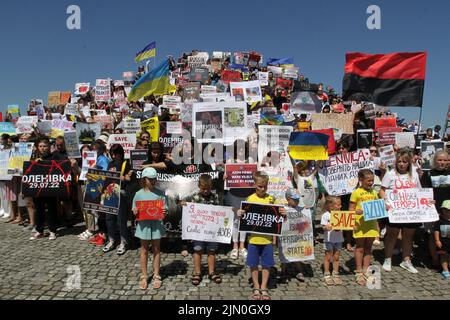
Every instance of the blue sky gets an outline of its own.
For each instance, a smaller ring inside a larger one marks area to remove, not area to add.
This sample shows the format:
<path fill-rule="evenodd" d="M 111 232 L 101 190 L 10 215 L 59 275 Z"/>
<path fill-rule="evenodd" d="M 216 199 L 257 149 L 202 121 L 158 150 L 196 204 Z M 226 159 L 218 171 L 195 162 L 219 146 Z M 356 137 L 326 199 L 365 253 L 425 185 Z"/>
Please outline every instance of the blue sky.
<path fill-rule="evenodd" d="M 384 1 L 348 0 L 338 1 L 324 0 L 263 2 L 254 0 L 200 1 L 156 1 L 134 0 L 123 1 L 91 0 L 41 0 L 1 0 L 0 5 L 0 110 L 4 111 L 9 104 L 19 104 L 23 109 L 31 98 L 47 99 L 48 91 L 73 91 L 75 82 L 94 82 L 96 78 L 106 78 L 121 79 L 122 72 L 137 69 L 133 60 L 136 53 L 151 41 L 157 41 L 157 62 L 169 54 L 176 56 L 196 48 L 206 51 L 238 51 L 253 50 L 261 52 L 265 58 L 294 56 L 296 65 L 311 81 L 329 84 L 340 92 L 344 70 L 345 52 L 356 51 L 371 53 L 382 53 L 406 51 L 426 51 L 428 55 L 423 114 L 423 125 L 443 124 L 450 100 L 450 43 L 448 39 L 450 32 L 450 2 L 445 0 L 427 1 L 418 0 Z M 72 4 L 80 5 L 83 23 L 81 31 L 71 31 L 66 28 L 66 8 Z M 382 30 L 369 30 L 366 26 L 367 15 L 366 10 L 371 3 L 381 6 Z M 419 118 L 419 108 L 395 108 L 399 115 L 409 120 Z"/>

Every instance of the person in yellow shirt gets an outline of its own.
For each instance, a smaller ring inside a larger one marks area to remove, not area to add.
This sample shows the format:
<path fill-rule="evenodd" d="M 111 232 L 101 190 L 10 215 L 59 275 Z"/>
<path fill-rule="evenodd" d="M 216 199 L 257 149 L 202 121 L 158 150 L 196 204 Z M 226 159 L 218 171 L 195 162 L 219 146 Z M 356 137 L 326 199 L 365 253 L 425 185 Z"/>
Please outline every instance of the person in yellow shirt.
<path fill-rule="evenodd" d="M 250 234 L 249 239 L 247 260 L 247 264 L 251 270 L 251 274 L 254 286 L 253 293 L 250 299 L 257 300 L 270 300 L 269 291 L 267 287 L 270 274 L 270 268 L 275 265 L 273 249 L 273 235 Z M 248 197 L 246 202 L 262 204 L 274 204 L 275 198 L 267 193 L 269 178 L 267 175 L 262 172 L 257 172 L 254 174 L 255 188 L 256 192 Z M 259 281 L 259 272 L 258 267 L 261 261 L 262 269 L 262 281 L 260 285 Z M 246 212 L 242 209 L 238 211 L 238 218 L 242 217 Z M 284 209 L 280 209 L 280 214 L 285 215 Z"/>
<path fill-rule="evenodd" d="M 377 192 L 373 189 L 374 179 L 374 173 L 368 169 L 359 170 L 358 176 L 359 182 L 359 186 L 351 195 L 349 209 L 351 211 L 355 211 L 355 228 L 353 232 L 353 236 L 356 242 L 355 256 L 356 272 L 356 282 L 361 285 L 366 285 L 366 273 L 371 261 L 372 244 L 375 238 L 379 236 L 377 221 L 364 221 L 362 207 L 362 203 L 366 201 L 377 200 L 378 196 Z"/>

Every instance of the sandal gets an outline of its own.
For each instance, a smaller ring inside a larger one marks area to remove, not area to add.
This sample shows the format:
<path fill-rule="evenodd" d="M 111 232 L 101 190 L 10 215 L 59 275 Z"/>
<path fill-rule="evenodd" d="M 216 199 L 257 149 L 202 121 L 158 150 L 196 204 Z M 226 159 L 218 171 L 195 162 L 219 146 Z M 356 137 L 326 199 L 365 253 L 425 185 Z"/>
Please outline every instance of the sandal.
<path fill-rule="evenodd" d="M 361 271 L 357 271 L 355 276 L 356 278 L 357 285 L 358 284 L 362 286 L 365 286 L 366 284 L 366 279 L 365 274 Z"/>
<path fill-rule="evenodd" d="M 335 285 L 342 285 L 343 283 L 342 279 L 340 278 L 339 274 L 333 274 L 332 277 L 333 280 Z"/>
<path fill-rule="evenodd" d="M 152 283 L 153 287 L 153 289 L 157 289 L 161 288 L 162 284 L 162 280 L 161 276 L 154 276 L 153 279 Z"/>
<path fill-rule="evenodd" d="M 251 294 L 250 300 L 261 300 L 261 291 L 258 289 L 253 289 L 252 296 Z"/>
<path fill-rule="evenodd" d="M 139 286 L 141 290 L 147 290 L 148 286 L 148 276 L 141 275 L 140 279 Z"/>
<path fill-rule="evenodd" d="M 326 285 L 330 286 L 335 284 L 333 280 L 333 279 L 330 274 L 328 274 L 324 276 L 324 280 Z"/>
<path fill-rule="evenodd" d="M 295 277 L 298 281 L 303 282 L 305 282 L 305 278 L 304 276 L 300 271 Z"/>
<path fill-rule="evenodd" d="M 263 289 L 265 290 L 261 290 L 261 300 L 271 300 L 271 298 L 269 294 L 269 290 L 267 289 Z"/>
<path fill-rule="evenodd" d="M 214 282 L 214 283 L 219 284 L 222 282 L 221 276 L 218 273 L 214 272 L 210 274 L 209 275 L 209 279 Z"/>
<path fill-rule="evenodd" d="M 202 277 L 201 274 L 193 274 L 192 279 L 191 277 L 191 282 L 194 286 L 198 286 L 201 282 L 202 281 Z"/>

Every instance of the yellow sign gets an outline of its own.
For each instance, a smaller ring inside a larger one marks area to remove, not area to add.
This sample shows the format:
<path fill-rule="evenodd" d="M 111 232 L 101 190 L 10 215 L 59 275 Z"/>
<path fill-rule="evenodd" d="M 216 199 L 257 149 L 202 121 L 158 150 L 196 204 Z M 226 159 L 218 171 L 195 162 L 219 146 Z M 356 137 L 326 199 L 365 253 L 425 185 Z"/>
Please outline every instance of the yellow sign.
<path fill-rule="evenodd" d="M 159 121 L 158 117 L 154 117 L 149 119 L 142 122 L 141 123 L 141 129 L 149 133 L 151 142 L 158 142 L 159 140 Z"/>
<path fill-rule="evenodd" d="M 355 211 L 331 211 L 331 225 L 333 230 L 354 230 L 355 224 Z"/>

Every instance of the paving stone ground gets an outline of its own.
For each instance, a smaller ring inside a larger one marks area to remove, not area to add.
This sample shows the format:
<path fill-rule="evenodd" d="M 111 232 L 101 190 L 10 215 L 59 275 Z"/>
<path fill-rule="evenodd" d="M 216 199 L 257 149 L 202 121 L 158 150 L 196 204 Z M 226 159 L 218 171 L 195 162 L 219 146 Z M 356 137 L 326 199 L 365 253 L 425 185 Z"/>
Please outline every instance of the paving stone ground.
<path fill-rule="evenodd" d="M 59 300 L 64 299 L 79 300 L 247 300 L 252 291 L 249 282 L 249 271 L 241 259 L 232 260 L 227 257 L 228 247 L 222 247 L 217 258 L 217 269 L 223 276 L 222 284 L 214 284 L 205 278 L 198 287 L 191 286 L 190 279 L 193 269 L 192 255 L 184 258 L 179 254 L 179 243 L 163 240 L 162 270 L 163 286 L 158 290 L 149 289 L 145 291 L 139 289 L 138 284 L 140 271 L 139 262 L 139 249 L 134 248 L 119 258 L 114 251 L 103 255 L 100 248 L 77 239 L 76 235 L 83 231 L 82 225 L 59 231 L 60 236 L 55 242 L 45 239 L 29 241 L 30 232 L 18 226 L 6 224 L 0 220 L 0 300 Z M 418 275 L 409 273 L 398 266 L 400 262 L 398 256 L 393 262 L 393 271 L 389 273 L 382 272 L 382 290 L 373 290 L 359 286 L 354 281 L 354 261 L 351 253 L 344 250 L 341 257 L 341 275 L 345 285 L 330 287 L 325 286 L 322 277 L 323 244 L 316 244 L 316 260 L 306 263 L 306 281 L 301 283 L 293 277 L 293 271 L 287 283 L 279 283 L 276 276 L 272 276 L 269 285 L 272 298 L 278 300 L 355 300 L 408 299 L 433 300 L 450 298 L 450 281 L 443 279 L 437 270 L 432 269 L 423 239 L 419 234 L 415 245 L 413 263 L 419 271 Z M 80 288 L 76 289 L 67 286 L 74 266 L 79 267 L 81 273 Z M 374 248 L 373 264 L 381 267 L 384 255 L 382 246 Z M 206 258 L 203 258 L 203 266 L 206 274 Z M 280 266 L 276 257 L 278 271 Z"/>

